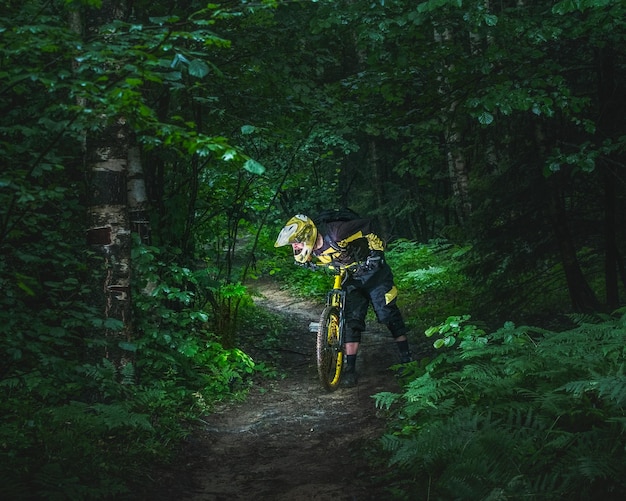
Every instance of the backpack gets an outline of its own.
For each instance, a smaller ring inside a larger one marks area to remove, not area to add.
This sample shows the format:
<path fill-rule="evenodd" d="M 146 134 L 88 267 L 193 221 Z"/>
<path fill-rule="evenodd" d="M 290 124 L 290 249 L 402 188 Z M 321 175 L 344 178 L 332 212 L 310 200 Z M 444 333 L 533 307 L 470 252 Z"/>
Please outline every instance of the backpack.
<path fill-rule="evenodd" d="M 344 251 L 326 234 L 327 224 L 333 222 L 350 221 L 362 218 L 356 212 L 348 208 L 342 208 L 340 209 L 327 209 L 322 211 L 312 219 L 318 230 L 324 237 L 324 242 L 337 251 Z"/>
<path fill-rule="evenodd" d="M 318 226 L 324 225 L 331 222 L 344 221 L 348 221 L 358 219 L 361 217 L 354 211 L 348 208 L 342 208 L 340 209 L 327 209 L 322 211 L 317 215 L 312 218 L 313 222 Z"/>

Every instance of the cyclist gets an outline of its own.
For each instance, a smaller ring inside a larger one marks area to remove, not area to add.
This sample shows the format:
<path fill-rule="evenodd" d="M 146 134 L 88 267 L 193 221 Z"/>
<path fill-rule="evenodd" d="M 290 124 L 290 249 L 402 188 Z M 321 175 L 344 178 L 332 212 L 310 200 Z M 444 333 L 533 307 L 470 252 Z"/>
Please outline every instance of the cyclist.
<path fill-rule="evenodd" d="M 348 272 L 344 287 L 346 291 L 346 324 L 347 328 L 345 349 L 346 359 L 341 381 L 343 386 L 353 386 L 357 385 L 356 361 L 362 332 L 365 328 L 365 319 L 370 301 L 379 322 L 386 325 L 397 344 L 401 363 L 408 363 L 412 360 L 407 337 L 407 330 L 401 313 L 396 303 L 397 291 L 394 282 L 392 271 L 384 258 L 384 243 L 372 230 L 370 220 L 361 218 L 342 221 L 330 221 L 317 224 L 308 216 L 299 214 L 288 220 L 278 236 L 274 247 L 288 245 L 292 246 L 296 264 L 307 265 L 315 258 L 321 264 L 348 268 Z"/>

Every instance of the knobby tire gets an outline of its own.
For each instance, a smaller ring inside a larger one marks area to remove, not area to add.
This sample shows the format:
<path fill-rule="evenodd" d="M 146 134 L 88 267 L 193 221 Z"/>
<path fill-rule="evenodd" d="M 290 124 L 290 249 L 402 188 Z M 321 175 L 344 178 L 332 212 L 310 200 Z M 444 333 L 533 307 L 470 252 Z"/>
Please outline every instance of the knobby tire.
<path fill-rule="evenodd" d="M 318 374 L 323 387 L 329 391 L 334 391 L 339 385 L 343 360 L 343 348 L 340 344 L 340 317 L 339 308 L 332 306 L 327 306 L 322 312 L 317 333 L 316 352 Z"/>

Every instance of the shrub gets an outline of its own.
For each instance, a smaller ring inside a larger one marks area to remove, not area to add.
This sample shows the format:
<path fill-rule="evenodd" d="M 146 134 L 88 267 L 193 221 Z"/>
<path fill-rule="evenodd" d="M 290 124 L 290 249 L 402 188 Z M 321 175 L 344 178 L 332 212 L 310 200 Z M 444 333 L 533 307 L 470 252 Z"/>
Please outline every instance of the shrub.
<path fill-rule="evenodd" d="M 583 318 L 576 328 L 562 332 L 554 332 L 508 323 L 490 335 L 469 323 L 469 317 L 452 317 L 428 333 L 440 338 L 441 353 L 425 368 L 414 367 L 402 393 L 382 393 L 375 396 L 377 405 L 392 413 L 389 432 L 381 442 L 395 471 L 401 473 L 393 478 L 403 499 L 537 499 L 606 500 L 621 499 L 626 493 L 626 453 L 622 438 L 626 421 L 626 377 L 623 370 L 625 317 L 592 323 Z"/>

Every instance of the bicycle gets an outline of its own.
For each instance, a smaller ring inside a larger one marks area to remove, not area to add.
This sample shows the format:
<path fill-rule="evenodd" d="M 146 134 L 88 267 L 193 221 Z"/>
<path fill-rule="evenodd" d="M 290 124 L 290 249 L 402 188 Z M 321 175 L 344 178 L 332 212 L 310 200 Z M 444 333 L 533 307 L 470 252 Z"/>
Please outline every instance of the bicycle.
<path fill-rule="evenodd" d="M 323 387 L 330 392 L 336 390 L 340 382 L 344 359 L 345 318 L 344 314 L 346 291 L 341 287 L 347 272 L 344 267 L 335 270 L 333 288 L 327 293 L 325 306 L 320 316 L 320 320 L 317 326 L 316 351 L 317 372 Z"/>

